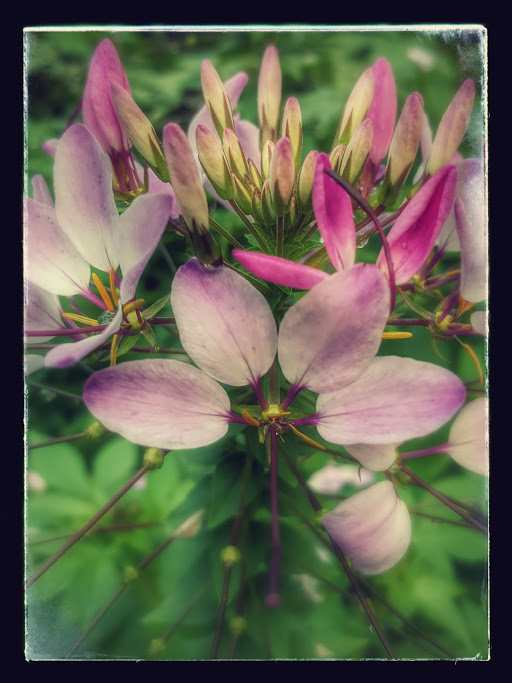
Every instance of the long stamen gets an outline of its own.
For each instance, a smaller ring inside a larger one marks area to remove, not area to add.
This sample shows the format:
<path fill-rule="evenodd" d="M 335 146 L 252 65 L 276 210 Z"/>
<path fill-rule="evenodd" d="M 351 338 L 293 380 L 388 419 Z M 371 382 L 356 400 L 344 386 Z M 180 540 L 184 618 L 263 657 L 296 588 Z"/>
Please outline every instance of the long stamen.
<path fill-rule="evenodd" d="M 482 369 L 479 361 L 475 353 L 468 344 L 463 343 L 456 337 L 455 337 L 460 344 L 464 347 L 472 359 L 477 369 L 480 383 L 483 384 L 484 382 L 484 377 Z"/>
<path fill-rule="evenodd" d="M 413 336 L 411 332 L 395 332 L 391 331 L 389 332 L 383 332 L 382 335 L 382 339 L 385 340 L 390 340 L 405 339 L 409 338 Z"/>
<path fill-rule="evenodd" d="M 98 321 L 89 317 L 72 313 L 63 312 L 61 315 L 62 318 L 79 322 L 85 325 L 90 326 L 98 326 Z"/>
<path fill-rule="evenodd" d="M 296 428 L 292 423 L 288 423 L 289 426 L 295 434 L 309 444 L 321 450 L 326 450 L 326 448 L 312 439 L 305 435 L 300 432 Z"/>
<path fill-rule="evenodd" d="M 259 427 L 260 423 L 257 419 L 253 417 L 244 409 L 242 412 L 242 414 L 247 423 L 253 426 Z"/>
<path fill-rule="evenodd" d="M 127 314 L 141 307 L 144 303 L 144 299 L 138 299 L 134 301 L 127 304 L 123 307 L 123 311 L 126 315 Z"/>
<path fill-rule="evenodd" d="M 113 337 L 112 342 L 110 354 L 110 365 L 113 366 L 116 364 L 118 346 L 121 338 L 119 335 L 115 334 Z"/>
<path fill-rule="evenodd" d="M 110 270 L 109 276 L 110 280 L 110 288 L 115 307 L 119 306 L 118 305 L 118 299 L 116 287 L 115 282 L 115 272 L 113 266 Z"/>
<path fill-rule="evenodd" d="M 100 295 L 106 305 L 108 310 L 112 312 L 114 311 L 114 307 L 110 298 L 109 294 L 97 275 L 94 272 L 92 275 L 92 279 L 97 288 Z"/>

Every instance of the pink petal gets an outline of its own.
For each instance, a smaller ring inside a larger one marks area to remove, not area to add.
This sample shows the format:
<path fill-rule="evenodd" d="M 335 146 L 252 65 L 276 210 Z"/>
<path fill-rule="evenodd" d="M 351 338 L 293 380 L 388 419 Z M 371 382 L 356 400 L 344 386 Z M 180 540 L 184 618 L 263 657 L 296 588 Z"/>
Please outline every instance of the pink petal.
<path fill-rule="evenodd" d="M 78 341 L 68 343 L 60 344 L 49 351 L 45 358 L 45 363 L 46 367 L 67 367 L 75 364 L 84 358 L 104 343 L 108 341 L 111 336 L 117 332 L 122 322 L 122 318 L 123 312 L 120 306 L 110 323 L 102 332 Z"/>
<path fill-rule="evenodd" d="M 112 182 L 113 174 L 110 159 L 101 149 L 91 132 L 82 124 L 75 124 L 66 131 L 60 141 L 55 159 L 54 178 L 57 217 L 64 231 L 77 249 L 92 266 L 107 272 L 118 265 L 118 215 L 112 191 Z"/>
<path fill-rule="evenodd" d="M 321 282 L 330 276 L 328 274 L 316 268 L 293 262 L 280 257 L 254 252 L 247 252 L 236 248 L 232 253 L 235 258 L 250 272 L 265 281 L 284 286 L 300 289 L 310 289 L 320 282 Z"/>
<path fill-rule="evenodd" d="M 351 384 L 331 393 L 320 395 L 317 400 L 318 426 L 319 434 L 328 441 L 340 444 L 394 444 L 430 433 L 446 423 L 464 402 L 466 391 L 463 383 L 458 377 L 449 371 L 436 365 L 402 357 L 389 356 L 375 358 L 366 371 Z"/>
<path fill-rule="evenodd" d="M 84 123 L 97 139 L 105 153 L 110 154 L 113 150 L 118 151 L 130 149 L 131 145 L 114 108 L 111 97 L 110 91 L 112 84 L 117 84 L 124 88 L 127 92 L 131 93 L 129 82 L 121 62 L 113 44 L 109 39 L 104 39 L 98 46 L 95 51 L 90 65 L 87 82 L 84 92 L 82 110 Z"/>
<path fill-rule="evenodd" d="M 26 298 L 24 310 L 24 326 L 26 331 L 58 330 L 64 327 L 61 317 L 61 311 L 58 297 L 54 294 L 50 293 L 27 280 L 27 285 Z M 26 344 L 35 343 L 43 343 L 51 339 L 53 335 L 46 337 L 28 337 L 24 340 Z"/>
<path fill-rule="evenodd" d="M 221 386 L 200 370 L 190 365 L 175 360 L 151 359 L 124 363 L 98 372 L 91 376 L 84 387 L 84 400 L 91 413 L 110 430 L 118 433 L 130 441 L 144 446 L 168 449 L 195 448 L 213 443 L 223 437 L 227 433 L 230 407 L 229 397 Z"/>
<path fill-rule="evenodd" d="M 488 475 L 489 464 L 488 443 L 488 402 L 486 398 L 482 397 L 472 401 L 463 408 L 456 418 L 451 428 L 449 437 L 450 447 L 447 451 L 458 464 L 465 468 L 482 475 Z"/>
<path fill-rule="evenodd" d="M 332 169 L 329 158 L 326 154 L 321 153 L 317 157 L 312 195 L 314 212 L 319 231 L 323 239 L 327 253 L 336 270 L 341 270 L 349 268 L 354 265 L 356 245 L 355 230 L 352 207 L 350 197 L 343 187 L 325 173 L 325 169 Z"/>
<path fill-rule="evenodd" d="M 25 272 L 32 282 L 51 293 L 70 296 L 79 293 L 83 290 L 88 288 L 90 276 L 90 266 L 78 252 L 61 228 L 57 220 L 55 209 L 47 204 L 42 204 L 30 198 L 25 199 Z"/>
<path fill-rule="evenodd" d="M 36 202 L 43 204 L 54 207 L 54 203 L 52 198 L 47 184 L 43 176 L 37 173 L 32 179 L 33 193 L 33 197 Z"/>
<path fill-rule="evenodd" d="M 394 566 L 404 555 L 410 542 L 411 530 L 410 517 L 407 507 L 399 498 L 391 481 L 383 481 L 364 490 L 343 501 L 332 511 L 322 517 L 322 523 L 332 539 L 350 558 L 355 568 L 367 575 L 378 574 Z"/>
<path fill-rule="evenodd" d="M 235 386 L 254 385 L 262 375 L 266 373 L 275 358 L 277 343 L 277 329 L 271 310 L 262 294 L 237 273 L 226 268 L 208 269 L 192 258 L 178 270 L 172 285 L 171 302 L 183 347 L 195 363 L 204 371 L 219 381 Z"/>
<path fill-rule="evenodd" d="M 120 231 L 122 235 L 120 242 L 120 264 L 123 275 L 120 292 L 121 300 L 125 303 L 134 296 L 138 282 L 144 269 L 155 250 L 167 224 L 168 217 L 175 200 L 170 195 L 164 194 L 155 195 L 151 194 L 145 194 L 135 199 L 127 210 L 122 215 L 120 221 Z"/>
<path fill-rule="evenodd" d="M 389 444 L 344 444 L 345 449 L 365 467 L 373 471 L 384 471 L 393 465 L 396 459 L 396 449 L 398 444 L 393 443 Z"/>
<path fill-rule="evenodd" d="M 351 485 L 359 488 L 364 487 L 374 482 L 375 478 L 374 474 L 355 465 L 340 465 L 332 462 L 328 462 L 325 466 L 315 472 L 308 480 L 308 485 L 314 492 L 326 495 L 337 493 L 347 485 Z"/>
<path fill-rule="evenodd" d="M 397 102 L 396 87 L 391 65 L 386 59 L 381 57 L 377 59 L 372 68 L 375 79 L 375 86 L 373 98 L 366 119 L 373 122 L 373 140 L 370 158 L 374 165 L 378 165 L 385 156 L 389 148 L 395 127 L 397 111 Z"/>
<path fill-rule="evenodd" d="M 261 170 L 261 154 L 259 148 L 259 128 L 249 121 L 244 120 L 240 120 L 240 116 L 236 114 L 235 121 L 236 135 L 241 145 L 247 160 L 252 159 L 257 169 Z"/>
<path fill-rule="evenodd" d="M 42 146 L 42 150 L 47 154 L 52 157 L 55 157 L 56 152 L 59 141 L 59 139 L 53 138 L 55 139 L 50 139 L 44 142 Z"/>
<path fill-rule="evenodd" d="M 389 311 L 389 291 L 386 281 L 375 266 L 361 263 L 350 269 L 338 272 L 317 285 L 287 311 L 280 326 L 278 348 L 279 358 L 283 374 L 295 387 L 306 387 L 318 393 L 330 392 L 355 380 L 368 366 L 378 350 Z"/>
<path fill-rule="evenodd" d="M 471 302 L 480 302 L 487 298 L 487 274 L 488 266 L 486 226 L 476 221 L 472 222 L 469 218 L 461 199 L 456 199 L 454 207 L 454 214 L 457 232 L 460 244 L 461 268 L 460 293 L 463 298 Z"/>
<path fill-rule="evenodd" d="M 148 194 L 161 194 L 168 195 L 172 200 L 169 204 L 169 219 L 179 219 L 180 211 L 176 201 L 175 194 L 170 182 L 164 182 L 160 180 L 152 170 L 148 168 Z"/>
<path fill-rule="evenodd" d="M 433 176 L 411 200 L 407 205 L 394 224 L 387 237 L 395 276 L 396 285 L 404 284 L 416 273 L 426 260 L 435 244 L 439 234 L 452 206 L 455 191 L 456 173 L 454 166 L 446 166 Z M 377 264 L 386 276 L 388 271 L 384 250 L 382 249 L 377 260 Z"/>

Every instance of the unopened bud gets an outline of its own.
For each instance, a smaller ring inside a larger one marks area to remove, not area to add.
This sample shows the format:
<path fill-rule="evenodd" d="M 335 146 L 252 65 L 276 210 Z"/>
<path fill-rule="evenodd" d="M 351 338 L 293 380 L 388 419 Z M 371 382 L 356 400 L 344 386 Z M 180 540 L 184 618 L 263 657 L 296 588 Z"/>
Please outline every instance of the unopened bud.
<path fill-rule="evenodd" d="M 340 145 L 335 146 L 329 155 L 329 160 L 332 166 L 332 170 L 341 175 L 341 169 L 344 155 L 346 149 L 345 145 L 340 144 Z"/>
<path fill-rule="evenodd" d="M 97 421 L 93 421 L 86 430 L 88 438 L 95 439 L 101 437 L 105 433 L 105 429 L 101 423 Z"/>
<path fill-rule="evenodd" d="M 271 161 L 275 147 L 274 142 L 267 140 L 264 145 L 262 150 L 261 157 L 261 171 L 262 179 L 265 180 L 269 178 Z"/>
<path fill-rule="evenodd" d="M 260 147 L 261 149 L 267 140 L 276 141 L 281 97 L 282 81 L 278 50 L 275 46 L 271 45 L 266 48 L 263 57 L 259 75 L 257 100 L 258 102 L 258 118 L 260 130 Z"/>
<path fill-rule="evenodd" d="M 149 655 L 154 656 L 159 654 L 165 650 L 166 644 L 163 638 L 159 637 L 160 638 L 155 638 L 151 640 L 149 648 Z"/>
<path fill-rule="evenodd" d="M 292 145 L 289 139 L 285 137 L 280 139 L 276 144 L 271 163 L 269 176 L 270 188 L 274 209 L 277 216 L 281 216 L 286 213 L 290 201 L 295 179 L 295 169 Z"/>
<path fill-rule="evenodd" d="M 365 120 L 355 131 L 350 141 L 344 154 L 340 173 L 350 184 L 354 184 L 357 180 L 363 169 L 369 154 L 372 147 L 373 133 L 373 123 L 369 120 Z"/>
<path fill-rule="evenodd" d="M 248 164 L 244 153 L 239 141 L 234 131 L 227 129 L 223 131 L 223 146 L 231 171 L 237 174 L 242 178 L 249 174 Z"/>
<path fill-rule="evenodd" d="M 281 130 L 281 137 L 288 137 L 291 142 L 293 151 L 295 166 L 297 171 L 300 165 L 303 141 L 303 136 L 301 114 L 300 106 L 298 100 L 294 97 L 290 97 L 287 101 L 284 108 Z"/>
<path fill-rule="evenodd" d="M 270 190 L 270 182 L 267 178 L 263 184 L 261 196 L 262 204 L 262 209 L 264 220 L 265 225 L 271 225 L 275 222 L 276 216 Z"/>
<path fill-rule="evenodd" d="M 355 85 L 346 103 L 339 123 L 334 142 L 334 146 L 341 144 L 347 145 L 356 129 L 365 118 L 370 106 L 373 97 L 375 85 L 375 78 L 372 67 L 365 70 Z"/>
<path fill-rule="evenodd" d="M 113 105 L 126 132 L 134 145 L 143 158 L 163 182 L 169 182 L 169 174 L 161 143 L 152 125 L 149 120 L 136 103 L 128 91 L 118 84 L 114 83 L 111 87 L 111 94 Z"/>
<path fill-rule="evenodd" d="M 263 180 L 260 173 L 252 159 L 249 159 L 248 162 L 249 172 L 249 176 L 251 180 L 257 189 L 258 188 L 261 192 Z"/>
<path fill-rule="evenodd" d="M 252 199 L 252 213 L 257 223 L 265 224 L 265 218 L 263 214 L 262 203 L 262 196 L 261 191 L 255 188 L 253 192 Z"/>
<path fill-rule="evenodd" d="M 235 188 L 235 201 L 244 214 L 251 215 L 252 209 L 252 192 L 246 182 L 239 177 L 235 172 L 231 174 Z"/>
<path fill-rule="evenodd" d="M 298 209 L 304 213 L 309 213 L 312 209 L 312 194 L 313 182 L 315 173 L 316 161 L 318 154 L 317 150 L 312 150 L 306 157 L 298 174 L 297 191 Z"/>
<path fill-rule="evenodd" d="M 241 559 L 241 553 L 237 546 L 227 546 L 221 550 L 220 556 L 221 560 L 226 567 L 232 567 L 239 563 Z"/>
<path fill-rule="evenodd" d="M 164 460 L 164 453 L 159 449 L 152 447 L 146 450 L 143 457 L 143 462 L 144 466 L 151 470 L 159 469 L 162 467 Z"/>
<path fill-rule="evenodd" d="M 427 164 L 426 173 L 432 176 L 441 168 L 450 163 L 462 140 L 466 131 L 470 118 L 473 106 L 475 93 L 475 85 L 472 79 L 467 79 L 460 88 L 445 112 L 438 127 L 433 143 L 430 157 Z"/>
<path fill-rule="evenodd" d="M 416 157 L 420 142 L 423 123 L 423 99 L 419 93 L 412 93 L 406 100 L 390 146 L 386 174 L 379 193 L 379 203 L 388 206 L 393 205 L 398 198 Z"/>
<path fill-rule="evenodd" d="M 123 577 L 123 582 L 126 584 L 131 583 L 139 578 L 139 572 L 135 566 L 129 565 L 124 568 Z"/>
<path fill-rule="evenodd" d="M 224 200 L 230 200 L 234 198 L 235 190 L 228 163 L 219 139 L 212 131 L 205 126 L 198 125 L 196 129 L 196 143 L 199 160 L 209 181 L 220 198 Z"/>
<path fill-rule="evenodd" d="M 239 636 L 243 634 L 247 630 L 248 624 L 247 619 L 242 616 L 236 616 L 231 619 L 229 624 L 230 630 L 233 634 Z"/>
<path fill-rule="evenodd" d="M 228 128 L 234 131 L 235 129 L 231 105 L 223 84 L 217 72 L 209 60 L 204 60 L 202 64 L 201 75 L 201 79 L 203 94 L 214 125 L 220 138 L 222 136 L 224 129 Z"/>

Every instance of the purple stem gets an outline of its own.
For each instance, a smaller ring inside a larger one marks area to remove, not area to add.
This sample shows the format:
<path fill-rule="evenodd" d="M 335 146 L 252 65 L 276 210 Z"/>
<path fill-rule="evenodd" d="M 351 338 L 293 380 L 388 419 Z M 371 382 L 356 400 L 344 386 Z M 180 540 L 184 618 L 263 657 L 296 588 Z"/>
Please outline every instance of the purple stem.
<path fill-rule="evenodd" d="M 426 286 L 424 288 L 425 291 L 428 291 L 450 283 L 450 282 L 454 282 L 459 280 L 461 276 L 457 274 L 433 283 Z"/>
<path fill-rule="evenodd" d="M 401 459 L 408 459 L 437 454 L 445 454 L 450 446 L 449 442 L 441 445 L 415 451 L 408 452 L 399 454 Z"/>
<path fill-rule="evenodd" d="M 429 326 L 431 321 L 423 319 L 414 319 L 398 318 L 396 319 L 391 319 L 385 324 L 392 326 L 410 325 Z"/>
<path fill-rule="evenodd" d="M 24 333 L 26 337 L 51 336 L 69 336 L 71 337 L 78 334 L 83 334 L 93 332 L 101 332 L 108 326 L 104 325 L 105 326 L 96 326 L 68 329 L 53 330 L 26 331 Z"/>
<path fill-rule="evenodd" d="M 434 268 L 441 259 L 445 252 L 444 248 L 438 248 L 435 254 L 429 262 L 425 264 L 424 268 L 421 270 L 421 275 L 424 280 L 428 274 L 432 272 Z"/>
<path fill-rule="evenodd" d="M 459 285 L 456 285 L 450 295 L 446 299 L 442 308 L 442 312 L 438 319 L 438 322 L 442 322 L 456 304 L 459 296 Z"/>
<path fill-rule="evenodd" d="M 281 408 L 284 410 L 287 408 L 304 387 L 302 386 L 292 384 L 286 397 L 281 404 Z"/>
<path fill-rule="evenodd" d="M 261 385 L 261 378 L 259 378 L 250 384 L 256 396 L 261 408 L 264 410 L 269 406 L 264 396 L 263 391 Z M 246 424 L 245 422 L 244 420 L 244 424 Z"/>
<path fill-rule="evenodd" d="M 281 555 L 279 525 L 278 502 L 278 470 L 277 447 L 277 429 L 273 426 L 270 430 L 271 448 L 271 502 L 272 524 L 272 545 L 270 562 L 269 583 L 269 589 L 265 601 L 267 607 L 273 608 L 279 606 L 280 602 L 279 587 Z"/>

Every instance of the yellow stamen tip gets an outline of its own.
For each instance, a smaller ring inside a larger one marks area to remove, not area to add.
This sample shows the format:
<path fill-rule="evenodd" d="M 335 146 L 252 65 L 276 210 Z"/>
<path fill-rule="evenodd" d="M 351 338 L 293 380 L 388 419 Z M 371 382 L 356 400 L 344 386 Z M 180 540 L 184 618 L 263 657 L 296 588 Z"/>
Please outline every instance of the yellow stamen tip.
<path fill-rule="evenodd" d="M 120 339 L 120 335 L 114 335 L 112 341 L 111 349 L 110 354 L 110 365 L 113 366 L 116 364 L 118 346 L 119 346 Z"/>
<path fill-rule="evenodd" d="M 123 307 L 123 311 L 126 315 L 127 314 L 139 308 L 144 305 L 144 299 L 138 299 L 134 301 L 127 304 Z"/>
<path fill-rule="evenodd" d="M 383 332 L 382 337 L 383 340 L 390 340 L 405 339 L 409 338 L 413 336 L 411 332 Z"/>
<path fill-rule="evenodd" d="M 312 439 L 301 433 L 293 424 L 289 423 L 289 426 L 295 434 L 309 444 L 321 450 L 326 450 L 326 447 L 318 443 Z"/>
<path fill-rule="evenodd" d="M 114 302 L 114 304 L 117 308 L 119 302 L 115 282 L 115 271 L 113 267 L 112 267 L 109 274 L 111 294 Z"/>
<path fill-rule="evenodd" d="M 248 413 L 248 411 L 244 409 L 242 412 L 242 415 L 248 424 L 258 427 L 260 426 L 260 422 L 255 418 Z"/>
<path fill-rule="evenodd" d="M 97 288 L 100 295 L 102 299 L 107 307 L 109 311 L 114 312 L 114 307 L 111 300 L 109 295 L 105 287 L 97 275 L 98 274 L 92 273 L 92 279 Z"/>
<path fill-rule="evenodd" d="M 479 361 L 474 351 L 469 345 L 462 342 L 457 338 L 459 342 L 466 350 L 469 354 L 473 361 L 477 369 L 478 374 L 480 383 L 483 384 L 484 382 L 484 377 L 482 369 Z"/>
<path fill-rule="evenodd" d="M 92 326 L 96 327 L 99 324 L 97 320 L 84 316 L 79 315 L 77 314 L 65 312 L 61 314 L 62 318 L 75 321 L 87 326 Z"/>

